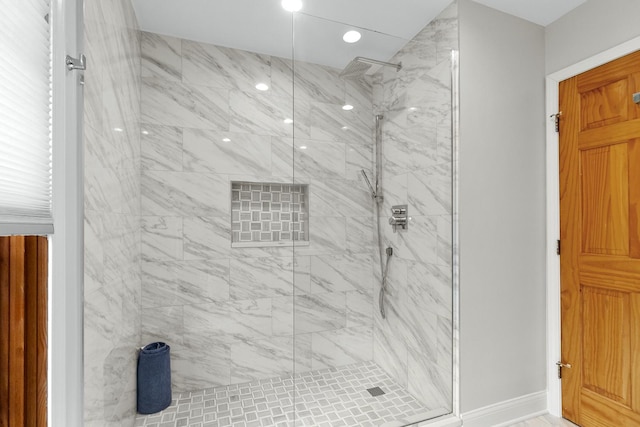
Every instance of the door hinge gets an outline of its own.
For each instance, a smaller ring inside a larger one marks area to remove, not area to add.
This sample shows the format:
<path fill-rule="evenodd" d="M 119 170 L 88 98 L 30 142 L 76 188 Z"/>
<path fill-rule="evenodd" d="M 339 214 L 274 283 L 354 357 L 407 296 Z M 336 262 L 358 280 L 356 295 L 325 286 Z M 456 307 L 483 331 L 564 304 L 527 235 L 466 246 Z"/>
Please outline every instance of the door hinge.
<path fill-rule="evenodd" d="M 562 369 L 565 368 L 569 369 L 573 367 L 572 366 L 571 364 L 565 364 L 559 361 L 555 363 L 558 369 L 558 378 L 561 379 L 562 377 Z"/>
<path fill-rule="evenodd" d="M 560 255 L 561 253 L 561 242 L 558 238 L 557 243 L 556 251 L 557 255 Z"/>
<path fill-rule="evenodd" d="M 562 114 L 561 110 L 560 112 L 550 115 L 550 119 L 551 117 L 554 121 L 555 127 L 555 131 L 558 132 L 559 132 L 560 128 L 560 118 Z"/>

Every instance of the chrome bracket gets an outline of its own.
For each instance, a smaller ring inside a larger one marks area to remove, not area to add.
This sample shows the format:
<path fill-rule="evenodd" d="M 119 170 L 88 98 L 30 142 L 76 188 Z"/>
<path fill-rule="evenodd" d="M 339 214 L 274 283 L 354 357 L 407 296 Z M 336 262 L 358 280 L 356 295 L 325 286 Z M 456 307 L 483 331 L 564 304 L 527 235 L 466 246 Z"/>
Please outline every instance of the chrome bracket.
<path fill-rule="evenodd" d="M 66 55 L 66 61 L 65 59 L 66 66 L 69 71 L 74 70 L 86 70 L 86 56 L 82 53 L 79 58 L 74 58 L 69 55 Z"/>

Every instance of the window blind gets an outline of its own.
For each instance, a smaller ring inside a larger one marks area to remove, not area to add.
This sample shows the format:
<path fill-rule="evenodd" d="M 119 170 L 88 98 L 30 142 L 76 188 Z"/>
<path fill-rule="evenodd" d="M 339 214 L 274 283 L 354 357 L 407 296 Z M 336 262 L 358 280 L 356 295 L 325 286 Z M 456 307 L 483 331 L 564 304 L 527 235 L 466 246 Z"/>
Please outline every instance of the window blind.
<path fill-rule="evenodd" d="M 49 234 L 53 232 L 51 206 L 52 200 L 51 121 L 51 47 L 50 26 L 45 17 L 50 11 L 49 0 L 22 0 L 5 3 L 0 18 L 0 102 L 0 235 L 15 234 Z"/>

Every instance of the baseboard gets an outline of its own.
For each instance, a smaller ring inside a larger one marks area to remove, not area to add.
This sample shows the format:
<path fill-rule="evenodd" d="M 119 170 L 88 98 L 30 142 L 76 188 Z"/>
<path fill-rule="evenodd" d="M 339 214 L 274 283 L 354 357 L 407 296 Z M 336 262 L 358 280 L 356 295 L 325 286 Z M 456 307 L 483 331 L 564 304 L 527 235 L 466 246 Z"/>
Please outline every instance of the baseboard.
<path fill-rule="evenodd" d="M 523 396 L 491 405 L 461 414 L 464 427 L 505 427 L 518 422 L 547 413 L 547 392 L 543 391 Z"/>

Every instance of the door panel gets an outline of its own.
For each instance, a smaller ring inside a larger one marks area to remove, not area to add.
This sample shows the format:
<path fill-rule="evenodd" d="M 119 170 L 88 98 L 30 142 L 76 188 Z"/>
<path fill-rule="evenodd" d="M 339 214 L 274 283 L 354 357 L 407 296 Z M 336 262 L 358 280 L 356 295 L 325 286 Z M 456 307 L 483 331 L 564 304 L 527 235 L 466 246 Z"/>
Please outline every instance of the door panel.
<path fill-rule="evenodd" d="M 630 350 L 625 344 L 628 340 L 630 335 L 631 307 L 629 292 L 613 291 L 591 286 L 582 286 L 583 331 L 585 341 L 598 344 L 586 347 L 583 366 L 584 388 L 630 407 Z"/>
<path fill-rule="evenodd" d="M 633 102 L 633 94 L 640 91 L 640 52 L 629 55 L 560 83 L 561 127 L 560 131 L 561 291 L 562 327 L 562 362 L 572 366 L 562 371 L 563 416 L 585 427 L 628 427 L 640 425 L 640 358 L 637 354 L 640 347 L 640 234 L 638 222 L 640 215 L 640 148 L 637 143 L 640 136 L 640 107 Z"/>
<path fill-rule="evenodd" d="M 627 120 L 627 103 L 620 103 L 616 101 L 628 92 L 628 85 L 627 79 L 621 79 L 581 93 L 581 104 L 583 107 L 581 110 L 581 129 L 584 130 L 596 128 L 625 121 Z"/>
<path fill-rule="evenodd" d="M 628 157 L 626 144 L 616 144 L 608 146 L 584 150 L 580 152 L 580 157 L 582 196 L 582 234 L 583 253 L 618 255 L 628 255 L 629 251 L 628 188 Z"/>

